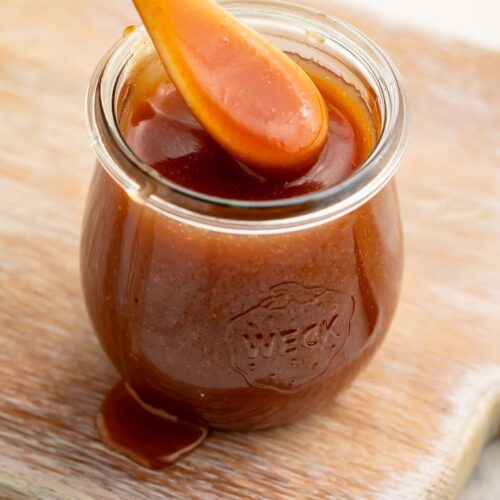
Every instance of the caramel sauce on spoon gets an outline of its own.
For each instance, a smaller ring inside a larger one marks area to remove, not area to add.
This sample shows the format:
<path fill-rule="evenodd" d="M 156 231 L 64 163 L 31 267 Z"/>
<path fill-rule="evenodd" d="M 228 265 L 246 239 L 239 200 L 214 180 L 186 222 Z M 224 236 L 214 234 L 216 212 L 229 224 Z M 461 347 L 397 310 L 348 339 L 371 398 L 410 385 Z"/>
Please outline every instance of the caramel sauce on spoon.
<path fill-rule="evenodd" d="M 328 111 L 319 90 L 302 68 L 253 29 L 247 26 L 212 0 L 134 0 L 135 5 L 163 63 L 178 91 L 204 129 L 230 154 L 249 165 L 257 172 L 267 177 L 293 177 L 308 170 L 319 157 L 328 137 Z"/>

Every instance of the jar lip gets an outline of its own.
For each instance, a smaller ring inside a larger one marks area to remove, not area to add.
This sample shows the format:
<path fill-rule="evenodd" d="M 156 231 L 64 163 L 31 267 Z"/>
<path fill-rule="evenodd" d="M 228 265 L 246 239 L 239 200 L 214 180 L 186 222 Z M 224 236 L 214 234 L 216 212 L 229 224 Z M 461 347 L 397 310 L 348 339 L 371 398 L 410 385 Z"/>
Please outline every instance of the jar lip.
<path fill-rule="evenodd" d="M 177 198 L 187 198 L 194 203 L 240 211 L 240 215 L 230 216 L 246 226 L 253 224 L 264 216 L 249 215 L 252 210 L 260 214 L 273 210 L 277 212 L 274 223 L 280 222 L 282 210 L 291 209 L 291 213 L 284 217 L 287 226 L 306 223 L 315 223 L 306 216 L 314 213 L 317 220 L 338 218 L 354 210 L 377 194 L 390 180 L 398 168 L 408 140 L 408 99 L 404 83 L 397 69 L 385 53 L 369 38 L 346 22 L 313 9 L 284 0 L 266 0 L 247 2 L 239 0 L 221 0 L 222 4 L 235 15 L 248 14 L 254 15 L 274 13 L 291 21 L 303 21 L 326 37 L 336 35 L 356 50 L 356 56 L 370 72 L 378 85 L 385 114 L 378 140 L 369 157 L 346 178 L 333 186 L 297 197 L 260 201 L 231 199 L 208 195 L 177 184 L 163 176 L 136 156 L 128 146 L 120 133 L 114 108 L 116 85 L 133 46 L 145 32 L 143 27 L 120 39 L 106 54 L 94 72 L 87 95 L 87 125 L 91 138 L 93 148 L 100 162 L 115 179 L 122 184 L 131 195 L 141 193 L 142 202 L 158 210 L 165 209 L 170 213 L 177 208 L 171 201 L 144 193 L 145 188 L 123 172 L 123 163 L 127 162 L 130 168 L 142 171 L 146 177 L 165 188 L 162 192 Z M 179 209 L 179 217 L 209 218 L 208 223 L 221 223 L 220 218 L 209 215 L 193 214 L 191 210 Z M 121 161 L 115 161 L 118 152 Z M 102 88 L 107 85 L 107 92 Z M 111 144 L 110 138 L 116 143 Z"/>

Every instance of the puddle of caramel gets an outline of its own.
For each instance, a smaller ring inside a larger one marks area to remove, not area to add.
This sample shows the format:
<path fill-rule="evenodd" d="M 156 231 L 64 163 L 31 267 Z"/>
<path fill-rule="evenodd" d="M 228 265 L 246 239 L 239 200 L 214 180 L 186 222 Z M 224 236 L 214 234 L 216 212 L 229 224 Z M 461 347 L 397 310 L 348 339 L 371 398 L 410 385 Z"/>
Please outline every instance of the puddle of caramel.
<path fill-rule="evenodd" d="M 110 390 L 102 404 L 97 419 L 97 428 L 105 444 L 112 449 L 124 455 L 143 466 L 153 469 L 163 469 L 174 463 L 181 457 L 193 451 L 202 444 L 208 434 L 207 428 L 177 419 L 176 417 L 160 411 L 152 409 L 141 403 L 137 397 L 123 382 L 119 382 Z"/>

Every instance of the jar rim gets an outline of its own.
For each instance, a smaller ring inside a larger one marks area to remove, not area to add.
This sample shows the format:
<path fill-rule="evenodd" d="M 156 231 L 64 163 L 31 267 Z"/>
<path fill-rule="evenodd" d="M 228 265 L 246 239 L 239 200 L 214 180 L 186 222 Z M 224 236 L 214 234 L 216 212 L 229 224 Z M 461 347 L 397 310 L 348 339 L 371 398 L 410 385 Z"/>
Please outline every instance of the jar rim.
<path fill-rule="evenodd" d="M 379 137 L 370 155 L 347 177 L 333 186 L 295 197 L 261 201 L 222 198 L 195 191 L 175 183 L 162 175 L 137 157 L 128 146 L 120 133 L 114 107 L 117 84 L 134 45 L 145 32 L 143 27 L 121 38 L 102 59 L 94 72 L 88 89 L 86 105 L 86 119 L 92 145 L 100 163 L 114 179 L 122 185 L 132 199 L 178 220 L 211 229 L 217 228 L 233 232 L 244 231 L 274 232 L 292 228 L 299 229 L 342 217 L 370 200 L 392 179 L 400 164 L 408 139 L 409 106 L 406 89 L 400 73 L 387 55 L 368 37 L 344 21 L 311 8 L 302 6 L 286 0 L 263 0 L 248 2 L 237 0 L 221 0 L 221 4 L 236 16 L 278 16 L 281 22 L 299 23 L 312 32 L 344 44 L 369 72 L 378 87 L 381 100 L 383 119 Z M 214 208 L 219 212 L 215 217 Z"/>

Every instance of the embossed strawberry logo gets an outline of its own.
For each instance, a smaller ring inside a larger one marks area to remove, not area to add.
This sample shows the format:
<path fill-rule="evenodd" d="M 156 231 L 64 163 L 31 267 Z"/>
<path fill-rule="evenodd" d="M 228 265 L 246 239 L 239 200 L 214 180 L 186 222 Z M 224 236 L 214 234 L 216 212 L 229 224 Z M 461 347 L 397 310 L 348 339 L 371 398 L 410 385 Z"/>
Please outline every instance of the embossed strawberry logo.
<path fill-rule="evenodd" d="M 272 286 L 268 295 L 251 308 L 232 319 L 227 332 L 227 340 L 231 350 L 233 367 L 245 376 L 249 384 L 259 387 L 270 388 L 280 392 L 295 392 L 323 374 L 344 344 L 350 333 L 350 322 L 353 311 L 353 300 L 351 296 L 335 290 L 318 287 L 306 287 L 296 283 L 288 282 Z"/>

